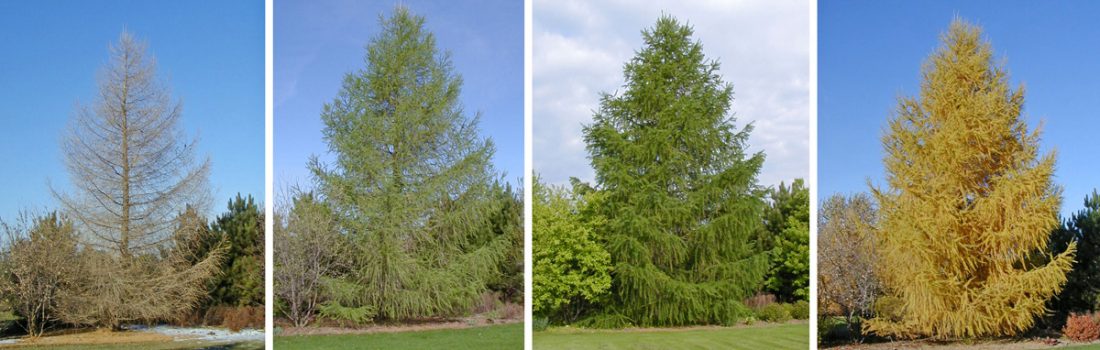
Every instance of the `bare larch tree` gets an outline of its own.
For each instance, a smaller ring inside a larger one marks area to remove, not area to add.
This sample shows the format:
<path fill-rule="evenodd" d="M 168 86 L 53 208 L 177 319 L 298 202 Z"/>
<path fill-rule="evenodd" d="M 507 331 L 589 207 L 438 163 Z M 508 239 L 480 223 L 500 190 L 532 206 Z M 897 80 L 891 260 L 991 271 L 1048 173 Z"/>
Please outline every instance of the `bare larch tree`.
<path fill-rule="evenodd" d="M 175 258 L 189 248 L 178 233 L 189 231 L 179 227 L 176 218 L 188 205 L 205 210 L 210 202 L 208 175 L 210 168 L 209 157 L 196 161 L 194 154 L 197 139 L 186 139 L 180 124 L 183 104 L 172 99 L 170 88 L 156 76 L 156 60 L 146 53 L 146 44 L 124 31 L 117 42 L 109 47 L 110 60 L 99 76 L 97 96 L 91 105 L 79 106 L 62 141 L 63 156 L 75 194 L 54 192 L 67 213 L 76 223 L 85 247 L 90 248 L 85 260 L 87 277 L 93 280 L 71 296 L 73 304 L 64 317 L 70 322 L 117 328 L 123 322 L 169 318 L 194 306 L 203 294 L 190 289 L 201 288 L 205 279 L 218 272 L 216 261 L 221 257 L 223 249 L 217 249 L 197 263 Z"/>

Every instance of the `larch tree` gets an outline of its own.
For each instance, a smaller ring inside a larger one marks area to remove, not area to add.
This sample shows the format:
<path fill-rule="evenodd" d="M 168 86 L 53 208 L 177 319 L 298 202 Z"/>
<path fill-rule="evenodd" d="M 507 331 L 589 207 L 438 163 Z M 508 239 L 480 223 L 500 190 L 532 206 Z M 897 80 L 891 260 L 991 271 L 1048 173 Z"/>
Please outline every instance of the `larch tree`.
<path fill-rule="evenodd" d="M 206 208 L 209 196 L 208 183 L 209 159 L 195 161 L 195 140 L 186 140 L 179 124 L 183 106 L 171 98 L 169 88 L 156 77 L 156 60 L 146 54 L 146 44 L 123 31 L 117 44 L 110 45 L 110 61 L 100 73 L 96 98 L 92 105 L 79 107 L 62 142 L 62 152 L 74 193 L 55 193 L 66 213 L 75 223 L 85 249 L 81 288 L 70 290 L 62 317 L 65 322 L 117 328 L 126 322 L 162 320 L 193 308 L 205 294 L 205 282 L 217 272 L 222 249 L 217 249 L 191 265 L 189 254 L 197 235 L 179 236 L 175 232 L 193 232 L 198 230 L 180 230 L 176 217 L 189 206 Z"/>
<path fill-rule="evenodd" d="M 468 117 L 459 100 L 462 80 L 455 72 L 448 54 L 437 51 L 435 37 L 425 29 L 425 20 L 398 6 L 391 17 L 380 19 L 381 30 L 366 47 L 365 69 L 346 75 L 339 95 L 322 109 L 323 135 L 335 162 L 327 165 L 315 158 L 309 163 L 319 192 L 332 207 L 340 232 L 350 237 L 356 261 L 349 281 L 363 287 L 356 300 L 346 300 L 344 307 L 371 307 L 379 319 L 401 319 L 466 314 L 499 271 L 498 267 L 512 245 L 509 235 L 494 235 L 490 220 L 493 213 L 491 189 L 496 175 L 489 162 L 495 149 L 489 140 L 478 137 L 478 116 Z"/>
<path fill-rule="evenodd" d="M 919 98 L 902 97 L 883 139 L 888 188 L 872 191 L 880 205 L 881 222 L 878 237 L 881 278 L 886 293 L 901 299 L 900 318 L 876 318 L 865 323 L 866 329 L 882 335 L 944 339 L 1015 335 L 1029 328 L 1045 310 L 1044 303 L 1061 290 L 1074 259 L 1075 245 L 1071 244 L 1062 252 L 1047 251 L 1047 236 L 1058 224 L 1060 189 L 1052 182 L 1055 154 L 1039 155 L 1039 129 L 1029 130 L 1021 115 L 1024 101 L 1023 88 L 1011 89 L 1004 66 L 994 62 L 991 45 L 981 38 L 981 29 L 957 19 L 943 36 L 943 44 L 925 63 Z"/>
<path fill-rule="evenodd" d="M 763 190 L 755 181 L 764 160 L 763 153 L 747 153 L 747 143 L 752 124 L 737 131 L 730 111 L 733 89 L 719 74 L 719 63 L 704 56 L 702 43 L 692 40 L 693 29 L 669 16 L 662 16 L 653 27 L 642 32 L 644 45 L 624 67 L 625 82 L 622 94 L 603 94 L 593 122 L 583 130 L 601 201 L 588 204 L 599 217 L 600 225 L 592 226 L 612 257 L 613 299 L 605 315 L 619 320 L 610 322 L 648 326 L 672 326 L 698 324 L 732 324 L 749 313 L 742 300 L 762 289 L 768 266 L 768 254 L 760 249 L 754 237 L 762 221 Z"/>

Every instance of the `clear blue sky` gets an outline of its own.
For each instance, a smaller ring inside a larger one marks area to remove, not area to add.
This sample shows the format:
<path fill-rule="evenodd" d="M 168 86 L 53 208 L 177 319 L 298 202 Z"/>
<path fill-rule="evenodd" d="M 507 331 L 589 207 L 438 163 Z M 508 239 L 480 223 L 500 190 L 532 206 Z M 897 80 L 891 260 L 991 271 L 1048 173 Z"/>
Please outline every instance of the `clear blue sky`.
<path fill-rule="evenodd" d="M 345 74 L 364 68 L 365 45 L 379 32 L 379 14 L 390 15 L 397 1 L 297 1 L 281 0 L 274 3 L 274 182 L 276 194 L 289 185 L 309 186 L 312 180 L 306 166 L 310 155 L 319 155 L 324 161 L 333 159 L 322 139 L 322 124 L 319 117 L 323 105 L 336 97 Z M 523 90 L 524 86 L 523 37 L 523 1 L 402 1 L 414 14 L 426 17 L 426 28 L 435 35 L 438 48 L 451 51 L 455 71 L 465 79 L 460 99 L 468 113 L 482 112 L 479 130 L 495 142 L 494 168 L 506 172 L 506 179 L 516 185 L 523 172 Z"/>
<path fill-rule="evenodd" d="M 189 136 L 199 135 L 198 155 L 209 155 L 212 163 L 210 178 L 214 196 L 213 211 L 220 214 L 229 199 L 238 192 L 250 194 L 262 202 L 264 195 L 264 1 L 57 1 L 17 0 L 0 2 L 0 165 L 0 218 L 13 219 L 21 209 L 55 209 L 57 204 L 49 190 L 49 183 L 62 190 L 69 189 L 69 177 L 64 167 L 59 145 L 60 137 L 75 109 L 75 103 L 90 104 L 97 92 L 96 73 L 108 61 L 108 44 L 117 41 L 121 30 L 127 29 L 149 43 L 149 49 L 158 60 L 158 74 L 167 79 L 175 97 L 183 101 L 182 127 Z"/>
<path fill-rule="evenodd" d="M 1055 182 L 1063 186 L 1063 216 L 1081 209 L 1084 196 L 1100 185 L 1100 161 L 1098 157 L 1096 133 L 1100 125 L 1100 24 L 1096 20 L 1100 10 L 1100 1 L 834 1 L 824 0 L 819 3 L 818 175 L 819 195 L 822 199 L 834 193 L 851 193 L 868 190 L 867 179 L 878 185 L 884 184 L 880 138 L 899 96 L 915 96 L 919 91 L 921 64 L 939 44 L 939 37 L 956 15 L 984 28 L 984 34 L 992 43 L 996 57 L 1005 61 L 1013 86 L 1023 82 L 1026 87 L 1024 116 L 1032 129 L 1043 119 L 1045 123 L 1040 143 L 1043 151 L 1057 150 Z"/>

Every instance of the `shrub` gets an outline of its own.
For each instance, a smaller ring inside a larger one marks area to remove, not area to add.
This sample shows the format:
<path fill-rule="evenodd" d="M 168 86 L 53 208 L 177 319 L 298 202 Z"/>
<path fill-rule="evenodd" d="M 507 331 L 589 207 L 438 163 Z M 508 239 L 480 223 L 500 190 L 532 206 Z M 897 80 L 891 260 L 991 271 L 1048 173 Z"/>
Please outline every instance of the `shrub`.
<path fill-rule="evenodd" d="M 532 326 L 534 331 L 543 331 L 547 329 L 549 325 L 549 319 L 544 317 L 537 317 L 535 318 L 534 318 Z"/>
<path fill-rule="evenodd" d="M 576 323 L 577 326 L 596 329 L 618 329 L 628 327 L 632 325 L 631 319 L 623 315 L 615 313 L 600 313 L 581 320 Z"/>
<path fill-rule="evenodd" d="M 758 311 L 757 315 L 759 319 L 768 322 L 776 322 L 778 323 L 785 322 L 791 319 L 791 314 L 787 307 L 782 304 L 774 303 L 765 306 Z"/>
<path fill-rule="evenodd" d="M 360 325 L 370 323 L 377 313 L 374 307 L 367 305 L 356 307 L 345 306 L 335 302 L 330 302 L 321 305 L 319 312 L 320 316 L 324 318 L 336 321 L 343 326 L 354 325 Z"/>
<path fill-rule="evenodd" d="M 853 329 L 859 330 L 860 325 L 858 318 L 854 320 L 854 324 L 847 324 L 844 317 L 836 317 L 827 316 L 823 317 L 819 317 L 817 330 L 818 334 L 818 340 L 819 344 L 840 341 L 848 341 L 854 338 L 855 334 L 851 333 Z"/>
<path fill-rule="evenodd" d="M 790 314 L 794 319 L 801 320 L 807 320 L 810 316 L 809 303 L 804 300 L 800 300 L 790 305 Z"/>
<path fill-rule="evenodd" d="M 1079 342 L 1089 342 L 1100 339 L 1100 318 L 1094 313 L 1088 314 L 1072 314 L 1067 318 L 1065 327 L 1063 329 L 1063 335 L 1072 340 Z"/>

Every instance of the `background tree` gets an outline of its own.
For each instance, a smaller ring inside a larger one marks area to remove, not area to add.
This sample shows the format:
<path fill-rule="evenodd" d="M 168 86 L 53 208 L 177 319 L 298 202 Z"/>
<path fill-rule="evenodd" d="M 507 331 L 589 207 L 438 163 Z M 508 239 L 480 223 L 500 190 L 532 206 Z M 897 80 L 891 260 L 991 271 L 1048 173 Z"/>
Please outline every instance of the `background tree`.
<path fill-rule="evenodd" d="M 611 285 L 610 266 L 610 256 L 596 240 L 593 233 L 578 219 L 572 198 L 564 189 L 544 184 L 536 176 L 533 186 L 532 229 L 533 313 L 537 316 L 564 322 L 574 322 L 605 297 Z"/>
<path fill-rule="evenodd" d="M 311 193 L 298 193 L 293 196 L 290 208 L 284 209 L 281 217 L 277 215 L 274 222 L 274 293 L 278 301 L 279 313 L 284 315 L 296 326 L 301 327 L 310 323 L 316 316 L 319 308 L 326 300 L 324 289 L 325 278 L 335 277 L 338 272 L 348 267 L 347 242 L 339 235 L 332 211 Z"/>
<path fill-rule="evenodd" d="M 882 269 L 881 279 L 888 293 L 903 300 L 901 320 L 878 318 L 866 322 L 867 329 L 883 335 L 907 337 L 928 336 L 940 339 L 948 338 L 1014 335 L 1029 328 L 1044 311 L 1045 302 L 1061 290 L 1074 259 L 1074 244 L 1045 264 L 1031 264 L 1033 255 L 1049 255 L 1047 244 L 1049 233 L 1056 227 L 1061 191 L 1051 181 L 1055 160 L 1054 153 L 1038 156 L 1039 131 L 1029 131 L 1021 115 L 1024 100 L 1023 89 L 1011 90 L 1004 67 L 994 63 L 990 44 L 980 38 L 980 28 L 955 20 L 943 38 L 943 45 L 925 62 L 920 98 L 902 98 L 883 140 L 888 190 L 874 190 L 882 218 L 878 239 Z"/>
<path fill-rule="evenodd" d="M 777 187 L 768 189 L 770 201 L 764 212 L 764 224 L 762 228 L 766 237 L 761 244 L 771 251 L 771 264 L 766 282 L 767 290 L 775 294 L 778 299 L 789 302 L 799 300 L 809 300 L 809 190 L 802 179 L 795 179 L 789 187 L 782 183 Z"/>
<path fill-rule="evenodd" d="M 60 321 L 59 309 L 64 291 L 75 283 L 80 264 L 78 253 L 77 237 L 71 221 L 66 220 L 55 212 L 36 217 L 26 216 L 24 220 L 31 221 L 29 231 L 26 226 L 3 224 L 7 246 L 2 261 L 5 278 L 0 279 L 0 292 L 18 316 L 22 317 L 25 330 L 32 337 L 41 336 L 52 325 Z"/>
<path fill-rule="evenodd" d="M 374 307 L 379 318 L 392 319 L 458 315 L 471 309 L 496 273 L 512 244 L 508 235 L 494 235 L 491 228 L 492 205 L 491 186 L 496 175 L 489 163 L 494 150 L 491 142 L 477 137 L 477 117 L 467 118 L 459 101 L 462 80 L 454 71 L 448 54 L 438 53 L 434 36 L 424 29 L 424 19 L 399 6 L 390 18 L 381 18 L 381 31 L 367 46 L 366 69 L 346 75 L 338 97 L 323 108 L 324 138 L 335 158 L 334 166 L 325 165 L 315 158 L 309 164 L 320 193 L 333 210 L 340 231 L 348 236 L 353 245 L 356 266 L 347 278 L 364 287 L 358 299 L 344 307 Z"/>
<path fill-rule="evenodd" d="M 593 207 L 605 222 L 597 231 L 613 261 L 612 312 L 642 326 L 670 326 L 696 324 L 732 324 L 749 312 L 740 301 L 761 289 L 768 266 L 768 255 L 760 250 L 754 238 L 763 210 L 762 190 L 755 179 L 765 158 L 762 153 L 747 154 L 746 143 L 752 125 L 736 131 L 729 110 L 732 99 L 732 86 L 721 79 L 718 62 L 705 58 L 701 43 L 691 40 L 693 29 L 669 16 L 662 16 L 653 28 L 642 31 L 644 45 L 624 67 L 624 91 L 618 95 L 603 94 L 592 124 L 584 127 L 584 136 L 603 204 Z"/>
<path fill-rule="evenodd" d="M 195 292 L 204 289 L 205 281 L 215 274 L 221 250 L 215 250 L 198 264 L 183 266 L 187 259 L 174 257 L 187 252 L 174 252 L 164 259 L 156 257 L 164 249 L 176 250 L 180 239 L 174 236 L 177 215 L 189 205 L 205 209 L 209 195 L 207 182 L 209 158 L 197 163 L 193 157 L 195 141 L 186 142 L 179 125 L 182 110 L 181 103 L 171 101 L 169 88 L 155 77 L 155 59 L 146 56 L 146 45 L 123 31 L 118 42 L 110 47 L 110 62 L 100 73 L 98 94 L 93 105 L 79 107 L 68 133 L 62 140 L 62 152 L 74 190 L 72 195 L 56 194 L 66 214 L 73 219 L 85 245 L 94 250 L 85 255 L 96 263 L 87 263 L 81 276 L 89 279 L 81 291 L 86 294 L 73 296 L 72 308 L 65 313 L 68 322 L 117 328 L 122 322 L 163 319 L 189 310 L 206 294 Z"/>
<path fill-rule="evenodd" d="M 1049 251 L 1064 251 L 1076 242 L 1076 261 L 1067 275 L 1067 282 L 1061 293 L 1049 301 L 1048 306 L 1052 313 L 1047 317 L 1049 326 L 1059 328 L 1064 324 L 1067 317 L 1072 311 L 1082 313 L 1096 310 L 1100 302 L 1100 251 L 1100 195 L 1095 190 L 1084 199 L 1084 208 L 1073 214 L 1051 233 Z"/>
<path fill-rule="evenodd" d="M 228 245 L 222 268 L 223 273 L 214 279 L 211 295 L 215 303 L 234 306 L 254 306 L 263 305 L 264 301 L 263 261 L 264 257 L 264 214 L 250 195 L 243 199 L 239 193 L 235 198 L 229 201 L 227 211 L 215 219 L 210 228 L 217 237 L 225 239 Z"/>
<path fill-rule="evenodd" d="M 849 334 L 858 335 L 860 331 L 858 327 L 860 318 L 868 318 L 872 316 L 873 307 L 880 290 L 877 274 L 876 240 L 874 231 L 877 223 L 877 214 L 871 198 L 866 194 L 860 193 L 847 197 L 839 194 L 835 194 L 826 199 L 819 210 L 818 241 L 818 285 L 819 315 L 844 315 Z"/>
<path fill-rule="evenodd" d="M 485 236 L 486 240 L 491 240 L 501 236 L 512 243 L 499 265 L 499 272 L 497 276 L 489 281 L 488 285 L 490 290 L 500 293 L 503 300 L 515 303 L 523 303 L 524 277 L 524 263 L 523 246 L 524 240 L 523 203 L 522 192 L 515 191 L 510 184 L 502 184 L 496 183 L 492 190 L 494 207 L 490 212 L 489 223 L 493 234 Z"/>

